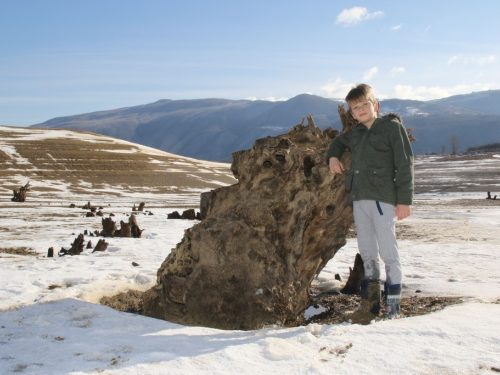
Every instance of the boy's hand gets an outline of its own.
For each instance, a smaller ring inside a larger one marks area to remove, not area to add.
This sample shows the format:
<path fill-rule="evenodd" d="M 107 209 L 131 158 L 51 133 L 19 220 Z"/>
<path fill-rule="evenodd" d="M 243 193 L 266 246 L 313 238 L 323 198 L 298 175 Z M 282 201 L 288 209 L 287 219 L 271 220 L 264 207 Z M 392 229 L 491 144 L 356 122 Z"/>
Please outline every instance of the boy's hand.
<path fill-rule="evenodd" d="M 335 157 L 331 157 L 329 160 L 329 165 L 330 173 L 333 174 L 342 174 L 343 171 L 345 171 L 345 169 L 343 165 L 339 160 L 339 159 Z"/>
<path fill-rule="evenodd" d="M 402 220 L 410 216 L 411 212 L 411 209 L 409 205 L 405 205 L 399 204 L 396 207 L 395 212 L 395 216 L 396 216 L 398 220 Z"/>

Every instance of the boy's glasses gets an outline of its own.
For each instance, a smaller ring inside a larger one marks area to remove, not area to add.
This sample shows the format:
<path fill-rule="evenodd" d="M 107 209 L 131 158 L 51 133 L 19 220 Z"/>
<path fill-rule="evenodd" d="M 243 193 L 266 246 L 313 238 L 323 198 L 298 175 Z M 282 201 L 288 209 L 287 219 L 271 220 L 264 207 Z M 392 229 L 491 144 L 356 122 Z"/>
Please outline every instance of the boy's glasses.
<path fill-rule="evenodd" d="M 367 102 L 356 104 L 353 108 L 349 109 L 353 112 L 358 112 L 364 110 L 366 110 L 370 105 L 374 105 L 373 104 L 371 101 L 367 101 Z"/>

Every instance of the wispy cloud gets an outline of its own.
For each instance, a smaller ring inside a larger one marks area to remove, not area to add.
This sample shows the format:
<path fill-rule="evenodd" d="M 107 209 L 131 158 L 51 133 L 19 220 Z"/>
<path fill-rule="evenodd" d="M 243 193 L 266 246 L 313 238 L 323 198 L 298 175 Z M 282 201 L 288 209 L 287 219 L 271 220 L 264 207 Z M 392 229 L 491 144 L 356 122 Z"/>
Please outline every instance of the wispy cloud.
<path fill-rule="evenodd" d="M 392 76 L 396 76 L 394 75 L 405 73 L 405 68 L 403 67 L 398 67 L 396 66 L 392 68 L 391 73 Z"/>
<path fill-rule="evenodd" d="M 374 76 L 378 73 L 378 68 L 376 67 L 372 67 L 364 73 L 363 77 L 363 81 L 369 81 Z"/>
<path fill-rule="evenodd" d="M 352 89 L 355 83 L 347 83 L 343 82 L 341 78 L 337 78 L 333 81 L 331 80 L 325 85 L 320 88 L 321 94 L 322 96 L 332 98 L 343 98 L 346 96 L 350 89 Z"/>
<path fill-rule="evenodd" d="M 400 25 L 395 25 L 391 27 L 391 30 L 396 31 L 400 30 L 403 26 L 403 24 L 398 24 Z"/>
<path fill-rule="evenodd" d="M 252 97 L 248 97 L 244 99 L 253 101 L 260 100 L 275 102 L 278 101 L 285 101 L 289 99 L 284 97 L 277 98 L 273 96 L 271 96 L 263 98 L 258 99 L 257 97 L 253 96 Z"/>
<path fill-rule="evenodd" d="M 472 64 L 483 65 L 491 63 L 495 61 L 496 57 L 495 55 L 491 55 L 482 57 L 472 56 L 454 55 L 448 59 L 447 64 L 449 65 L 460 62 L 464 64 Z"/>
<path fill-rule="evenodd" d="M 465 94 L 476 91 L 484 91 L 492 89 L 498 89 L 499 85 L 492 83 L 488 83 L 484 84 L 480 83 L 474 84 L 464 84 L 451 87 L 446 87 L 436 86 L 430 87 L 424 86 L 414 87 L 410 85 L 398 85 L 394 87 L 391 97 L 401 99 L 426 100 L 430 100 L 444 98 L 455 95 Z"/>
<path fill-rule="evenodd" d="M 369 12 L 367 8 L 361 7 L 354 7 L 349 9 L 345 9 L 337 16 L 336 20 L 336 24 L 342 24 L 345 26 L 352 26 L 361 22 L 378 17 L 383 16 L 384 13 L 381 11 Z"/>

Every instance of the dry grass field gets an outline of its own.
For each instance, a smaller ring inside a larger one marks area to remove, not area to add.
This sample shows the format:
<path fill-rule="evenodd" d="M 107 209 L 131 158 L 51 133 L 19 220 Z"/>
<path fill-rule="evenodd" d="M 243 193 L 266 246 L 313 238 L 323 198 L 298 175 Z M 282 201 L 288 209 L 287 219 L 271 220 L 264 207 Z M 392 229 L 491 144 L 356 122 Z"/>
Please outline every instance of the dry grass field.
<path fill-rule="evenodd" d="M 208 190 L 236 182 L 229 169 L 229 164 L 201 161 L 182 157 L 104 136 L 86 132 L 61 130 L 0 127 L 0 171 L 1 187 L 10 191 L 19 187 L 29 181 L 34 188 L 47 190 L 48 195 L 52 188 L 37 186 L 37 181 L 52 181 L 76 194 L 97 190 L 114 188 L 133 191 L 151 192 L 156 194 L 169 193 L 179 194 L 196 190 Z"/>

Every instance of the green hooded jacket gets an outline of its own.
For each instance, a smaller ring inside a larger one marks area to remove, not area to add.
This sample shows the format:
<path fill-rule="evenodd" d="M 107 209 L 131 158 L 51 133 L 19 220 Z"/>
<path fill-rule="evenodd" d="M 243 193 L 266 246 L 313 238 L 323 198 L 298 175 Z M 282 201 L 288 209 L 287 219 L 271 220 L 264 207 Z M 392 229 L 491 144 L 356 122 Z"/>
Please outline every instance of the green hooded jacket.
<path fill-rule="evenodd" d="M 365 200 L 373 200 L 388 203 L 396 206 L 398 204 L 411 205 L 413 201 L 413 187 L 414 183 L 413 162 L 413 153 L 406 130 L 396 116 L 391 114 L 381 118 L 377 118 L 370 128 L 362 124 L 357 125 L 351 132 L 341 134 L 332 141 L 327 154 L 327 163 L 332 156 L 340 160 L 346 148 L 351 150 L 351 165 L 346 175 L 345 184 L 346 189 L 349 193 L 350 201 Z"/>

